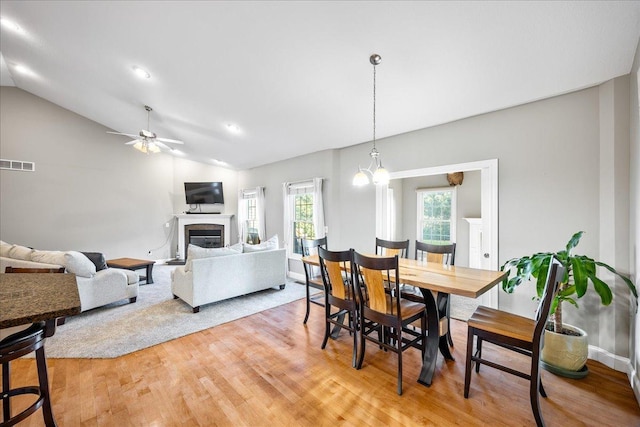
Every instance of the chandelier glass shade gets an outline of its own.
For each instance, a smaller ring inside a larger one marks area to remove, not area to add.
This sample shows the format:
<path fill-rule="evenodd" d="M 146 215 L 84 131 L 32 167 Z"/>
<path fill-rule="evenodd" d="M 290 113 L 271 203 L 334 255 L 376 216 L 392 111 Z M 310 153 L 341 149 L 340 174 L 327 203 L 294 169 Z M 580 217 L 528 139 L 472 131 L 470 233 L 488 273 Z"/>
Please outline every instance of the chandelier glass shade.
<path fill-rule="evenodd" d="M 389 173 L 382 165 L 379 153 L 376 148 L 376 67 L 381 61 L 381 57 L 377 53 L 370 56 L 370 62 L 373 66 L 373 147 L 369 154 L 371 158 L 369 166 L 365 169 L 359 167 L 357 172 L 354 177 L 352 182 L 354 186 L 364 186 L 372 182 L 376 185 L 388 185 L 390 177 Z"/>

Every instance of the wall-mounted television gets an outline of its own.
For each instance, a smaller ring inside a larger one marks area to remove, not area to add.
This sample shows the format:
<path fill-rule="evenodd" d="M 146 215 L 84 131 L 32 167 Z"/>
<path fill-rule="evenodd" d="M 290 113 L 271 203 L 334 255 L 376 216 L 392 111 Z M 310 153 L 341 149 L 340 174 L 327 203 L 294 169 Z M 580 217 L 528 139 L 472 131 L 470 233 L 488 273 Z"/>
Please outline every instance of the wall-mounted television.
<path fill-rule="evenodd" d="M 224 204 L 223 186 L 221 182 L 184 182 L 185 189 L 186 203 L 190 205 L 195 204 Z"/>

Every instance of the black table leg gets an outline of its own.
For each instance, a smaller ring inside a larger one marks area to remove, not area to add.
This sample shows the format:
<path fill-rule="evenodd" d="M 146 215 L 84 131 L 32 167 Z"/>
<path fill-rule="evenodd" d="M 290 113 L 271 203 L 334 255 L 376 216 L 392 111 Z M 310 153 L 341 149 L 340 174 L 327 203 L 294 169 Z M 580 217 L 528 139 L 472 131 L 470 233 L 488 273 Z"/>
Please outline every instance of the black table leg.
<path fill-rule="evenodd" d="M 149 284 L 153 284 L 154 282 L 153 283 L 152 271 L 154 264 L 148 264 L 146 268 L 146 283 Z"/>
<path fill-rule="evenodd" d="M 439 346 L 439 315 L 436 303 L 431 290 L 421 288 L 427 311 L 427 324 L 428 328 L 427 343 L 422 366 L 418 381 L 420 383 L 427 386 L 431 385 L 436 365 Z"/>

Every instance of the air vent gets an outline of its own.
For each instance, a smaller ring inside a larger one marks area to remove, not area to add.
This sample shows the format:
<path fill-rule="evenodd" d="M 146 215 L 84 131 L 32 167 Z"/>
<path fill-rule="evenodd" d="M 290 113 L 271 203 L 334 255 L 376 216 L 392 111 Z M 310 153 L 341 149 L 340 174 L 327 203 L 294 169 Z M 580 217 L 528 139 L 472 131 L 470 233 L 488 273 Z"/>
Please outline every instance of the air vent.
<path fill-rule="evenodd" d="M 0 169 L 6 170 L 23 171 L 35 171 L 35 163 L 33 162 L 14 160 L 0 159 Z"/>

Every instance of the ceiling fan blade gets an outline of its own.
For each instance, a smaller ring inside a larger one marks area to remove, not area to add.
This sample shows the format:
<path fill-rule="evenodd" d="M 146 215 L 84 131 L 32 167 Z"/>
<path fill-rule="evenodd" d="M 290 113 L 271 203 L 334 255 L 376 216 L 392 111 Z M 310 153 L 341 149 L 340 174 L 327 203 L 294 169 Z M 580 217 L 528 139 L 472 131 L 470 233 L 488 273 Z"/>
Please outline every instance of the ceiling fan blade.
<path fill-rule="evenodd" d="M 133 145 L 141 140 L 137 139 L 133 139 L 135 140 L 130 141 L 124 144 L 127 145 Z"/>
<path fill-rule="evenodd" d="M 119 135 L 127 136 L 132 138 L 136 138 L 139 136 L 134 134 L 123 133 L 117 132 L 107 131 L 106 133 L 112 134 Z"/>
<path fill-rule="evenodd" d="M 162 138 L 156 137 L 155 140 L 158 141 L 175 144 L 184 144 L 184 142 L 179 140 L 172 139 L 166 138 Z"/>
<path fill-rule="evenodd" d="M 153 142 L 156 145 L 161 149 L 171 151 L 172 149 L 168 146 L 161 142 L 156 138 Z"/>

